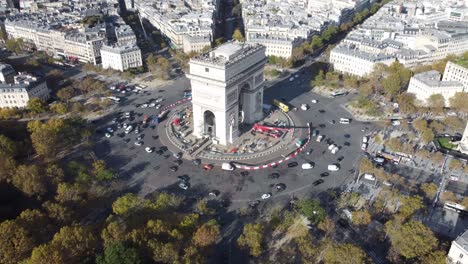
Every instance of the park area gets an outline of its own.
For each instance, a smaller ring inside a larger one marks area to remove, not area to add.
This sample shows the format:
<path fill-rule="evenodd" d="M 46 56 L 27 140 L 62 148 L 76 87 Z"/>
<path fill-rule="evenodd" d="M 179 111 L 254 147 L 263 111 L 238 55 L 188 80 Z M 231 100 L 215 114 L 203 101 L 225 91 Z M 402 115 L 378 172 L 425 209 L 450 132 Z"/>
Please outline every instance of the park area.
<path fill-rule="evenodd" d="M 452 149 L 456 148 L 456 145 L 451 143 L 451 139 L 449 138 L 437 138 L 438 143 L 439 143 L 442 148 L 451 150 Z"/>

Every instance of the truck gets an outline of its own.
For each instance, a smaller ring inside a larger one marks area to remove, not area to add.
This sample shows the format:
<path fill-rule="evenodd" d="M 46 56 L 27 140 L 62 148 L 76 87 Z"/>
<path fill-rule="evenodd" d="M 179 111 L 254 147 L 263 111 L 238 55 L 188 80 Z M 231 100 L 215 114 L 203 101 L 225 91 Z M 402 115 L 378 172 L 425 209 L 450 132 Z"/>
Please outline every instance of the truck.
<path fill-rule="evenodd" d="M 286 113 L 290 111 L 289 106 L 276 99 L 273 99 L 273 105 L 277 106 L 280 110 Z"/>

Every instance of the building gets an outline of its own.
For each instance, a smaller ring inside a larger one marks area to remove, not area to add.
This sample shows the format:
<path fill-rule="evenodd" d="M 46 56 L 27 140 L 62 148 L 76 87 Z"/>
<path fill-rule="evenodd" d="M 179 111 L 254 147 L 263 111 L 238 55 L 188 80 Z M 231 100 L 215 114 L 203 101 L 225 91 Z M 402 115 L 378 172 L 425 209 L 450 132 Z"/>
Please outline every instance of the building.
<path fill-rule="evenodd" d="M 143 64 L 141 51 L 139 47 L 135 45 L 133 46 L 110 46 L 104 45 L 100 50 L 102 62 L 102 66 L 105 70 L 109 68 L 121 71 L 124 71 L 130 68 L 141 67 Z"/>
<path fill-rule="evenodd" d="M 334 70 L 339 72 L 353 75 L 363 77 L 373 72 L 376 65 L 380 63 L 383 64 L 388 65 L 392 64 L 395 60 L 394 56 L 378 53 L 373 53 L 362 51 L 345 46 L 340 46 L 342 47 L 337 47 L 332 50 L 330 56 L 330 62 L 333 66 Z"/>
<path fill-rule="evenodd" d="M 9 84 L 7 83 L 0 83 L 0 108 L 22 108 L 26 107 L 29 100 L 35 97 L 37 97 L 45 101 L 50 98 L 50 93 L 45 80 L 39 78 L 28 74 L 21 73 L 14 77 L 14 83 Z"/>
<path fill-rule="evenodd" d="M 198 138 L 209 136 L 218 144 L 225 145 L 235 142 L 240 133 L 238 127 L 242 123 L 251 124 L 263 118 L 263 109 L 264 67 L 267 60 L 264 46 L 256 44 L 242 44 L 235 42 L 228 42 L 206 53 L 193 57 L 189 63 L 189 72 L 187 76 L 190 80 L 192 91 L 193 120 L 193 134 Z"/>
<path fill-rule="evenodd" d="M 122 25 L 120 26 L 115 28 L 115 33 L 117 40 L 118 45 L 123 46 L 131 46 L 136 45 L 137 41 L 136 35 L 135 34 L 130 26 L 126 25 Z"/>
<path fill-rule="evenodd" d="M 443 81 L 441 74 L 437 71 L 434 70 L 426 72 L 415 74 L 410 80 L 407 92 L 415 95 L 417 100 L 423 105 L 427 105 L 431 103 L 427 101 L 431 95 L 438 94 L 442 95 L 445 100 L 445 105 L 448 106 L 449 104 L 449 99 L 459 92 L 464 92 L 464 87 L 460 82 L 454 81 Z"/>
<path fill-rule="evenodd" d="M 465 129 L 464 132 L 464 133 L 460 142 L 458 146 L 458 150 L 463 153 L 466 154 L 468 154 L 468 121 Z"/>
<path fill-rule="evenodd" d="M 194 52 L 199 53 L 208 48 L 211 48 L 211 43 L 212 41 L 209 35 L 202 36 L 198 36 L 184 35 L 183 38 L 183 49 L 184 53 L 188 54 L 192 52 Z"/>
<path fill-rule="evenodd" d="M 468 60 L 465 60 L 464 64 L 463 65 L 463 60 L 458 60 L 460 61 L 452 62 L 448 62 L 445 69 L 443 79 L 443 81 L 455 81 L 461 83 L 464 87 L 466 92 L 467 90 L 468 92 Z"/>
<path fill-rule="evenodd" d="M 14 83 L 14 77 L 16 74 L 16 73 L 12 66 L 8 64 L 0 64 L 0 82 L 3 83 L 10 84 Z"/>
<path fill-rule="evenodd" d="M 453 241 L 448 254 L 448 263 L 451 264 L 468 264 L 468 230 L 466 230 L 463 234 L 458 237 Z"/>

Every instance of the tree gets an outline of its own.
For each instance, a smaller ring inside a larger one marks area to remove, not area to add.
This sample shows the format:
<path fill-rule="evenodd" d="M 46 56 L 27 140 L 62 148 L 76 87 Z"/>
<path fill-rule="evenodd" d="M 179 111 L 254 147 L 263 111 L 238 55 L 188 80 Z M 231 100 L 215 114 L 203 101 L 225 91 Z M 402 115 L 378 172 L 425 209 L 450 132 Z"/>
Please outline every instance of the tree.
<path fill-rule="evenodd" d="M 316 259 L 318 254 L 320 253 L 320 249 L 315 246 L 314 244 L 314 240 L 313 236 L 309 233 L 304 236 L 293 238 L 296 243 L 302 259 L 302 263 L 316 263 Z"/>
<path fill-rule="evenodd" d="M 78 203 L 83 201 L 83 195 L 85 191 L 82 185 L 77 184 L 61 183 L 59 183 L 57 189 L 57 193 L 55 197 L 56 200 L 61 203 L 74 202 L 78 202 Z"/>
<path fill-rule="evenodd" d="M 397 101 L 399 105 L 399 109 L 404 113 L 413 113 L 416 111 L 416 107 L 415 104 L 416 98 L 414 94 L 404 92 L 397 96 Z"/>
<path fill-rule="evenodd" d="M 34 246 L 34 242 L 31 237 L 29 233 L 21 226 L 13 220 L 7 220 L 0 223 L 0 262 L 8 264 L 18 263 L 28 257 L 30 252 Z"/>
<path fill-rule="evenodd" d="M 432 183 L 423 183 L 421 186 L 421 190 L 423 193 L 425 198 L 430 201 L 434 198 L 437 192 L 438 188 L 436 184 Z"/>
<path fill-rule="evenodd" d="M 436 250 L 438 251 L 434 251 L 420 258 L 420 263 L 435 264 L 446 264 L 447 262 L 447 257 L 445 252 L 440 250 Z"/>
<path fill-rule="evenodd" d="M 58 89 L 57 96 L 61 101 L 65 102 L 69 102 L 70 99 L 75 95 L 75 91 L 73 87 L 72 86 L 68 86 L 63 88 L 59 90 Z"/>
<path fill-rule="evenodd" d="M 371 263 L 369 258 L 363 250 L 357 246 L 352 244 L 347 243 L 345 244 L 335 244 L 327 248 L 324 253 L 323 258 L 323 262 L 326 264 L 356 264 Z"/>
<path fill-rule="evenodd" d="M 24 41 L 20 38 L 18 39 L 10 39 L 6 40 L 5 46 L 7 50 L 16 54 L 18 54 L 22 52 L 24 47 Z"/>
<path fill-rule="evenodd" d="M 427 100 L 427 104 L 428 104 L 430 108 L 437 112 L 442 112 L 443 108 L 445 105 L 445 98 L 440 94 L 432 94 Z"/>
<path fill-rule="evenodd" d="M 216 221 L 215 220 L 211 220 L 199 227 L 193 236 L 193 238 L 194 244 L 200 247 L 207 247 L 212 245 L 216 243 L 216 242 L 220 237 L 220 228 Z"/>
<path fill-rule="evenodd" d="M 113 202 L 112 207 L 114 213 L 118 215 L 125 215 L 129 213 L 130 211 L 134 210 L 139 207 L 142 203 L 142 201 L 136 194 L 128 193 L 116 199 L 118 200 Z"/>
<path fill-rule="evenodd" d="M 449 191 L 445 191 L 441 193 L 440 198 L 442 202 L 446 202 L 448 201 L 453 202 L 457 202 L 457 200 L 458 200 L 456 196 L 453 192 Z"/>
<path fill-rule="evenodd" d="M 101 235 L 101 237 L 104 243 L 104 247 L 107 247 L 117 242 L 123 242 L 126 238 L 125 226 L 124 223 L 120 223 L 116 221 L 112 221 L 108 223 L 108 225 L 102 230 Z"/>
<path fill-rule="evenodd" d="M 26 195 L 31 197 L 34 196 L 41 196 L 45 194 L 47 190 L 46 185 L 45 177 L 36 165 L 20 165 L 16 170 L 15 174 L 13 176 L 13 185 L 20 190 Z"/>
<path fill-rule="evenodd" d="M 64 77 L 63 72 L 57 69 L 53 69 L 55 70 L 52 70 L 47 74 L 45 78 L 47 83 L 47 86 L 53 90 L 54 92 L 59 86 L 60 82 L 64 80 Z"/>
<path fill-rule="evenodd" d="M 310 45 L 311 49 L 313 50 L 321 48 L 323 45 L 322 39 L 318 35 L 314 35 L 311 40 Z"/>
<path fill-rule="evenodd" d="M 406 259 L 410 259 L 418 257 L 422 257 L 430 252 L 437 246 L 438 242 L 431 230 L 419 221 L 409 220 L 409 221 L 395 228 L 395 226 L 391 226 L 392 221 L 388 221 L 385 225 L 385 231 L 390 238 L 392 249 L 400 255 Z"/>
<path fill-rule="evenodd" d="M 452 158 L 449 164 L 449 169 L 452 170 L 462 170 L 463 168 L 463 164 L 460 160 L 453 158 Z"/>
<path fill-rule="evenodd" d="M 426 129 L 428 124 L 426 120 L 420 118 L 415 120 L 414 119 L 413 126 L 420 134 L 423 130 L 425 130 Z"/>
<path fill-rule="evenodd" d="M 325 30 L 324 30 L 320 38 L 326 42 L 328 42 L 334 38 L 338 32 L 338 27 L 336 26 L 330 26 Z"/>
<path fill-rule="evenodd" d="M 234 31 L 233 36 L 232 34 L 232 39 L 240 42 L 244 42 L 245 40 L 243 35 L 239 28 L 236 28 Z"/>
<path fill-rule="evenodd" d="M 359 168 L 360 172 L 365 173 L 373 173 L 374 169 L 374 165 L 373 165 L 372 161 L 367 158 L 362 158 L 360 162 L 360 164 Z"/>
<path fill-rule="evenodd" d="M 462 205 L 466 207 L 467 209 L 468 207 L 468 197 L 464 197 L 460 203 Z"/>
<path fill-rule="evenodd" d="M 327 217 L 325 220 L 318 224 L 318 229 L 323 230 L 321 231 L 325 232 L 325 236 L 329 236 L 335 229 L 335 224 L 333 220 Z"/>
<path fill-rule="evenodd" d="M 426 128 L 421 133 L 421 139 L 423 143 L 427 144 L 431 142 L 434 138 L 434 131 L 433 133 L 432 129 Z"/>
<path fill-rule="evenodd" d="M 106 165 L 104 161 L 102 160 L 97 160 L 93 162 L 93 173 L 97 179 L 101 181 L 110 180 L 112 179 L 114 175 L 113 172 L 106 168 Z"/>
<path fill-rule="evenodd" d="M 146 57 L 146 62 L 148 69 L 152 72 L 154 72 L 156 68 L 157 62 L 156 58 L 153 54 L 149 54 L 147 58 Z"/>
<path fill-rule="evenodd" d="M 245 247 L 249 249 L 250 251 L 250 255 L 256 257 L 260 256 L 263 251 L 263 249 L 262 245 L 264 234 L 264 228 L 262 224 L 246 224 L 243 229 L 243 232 L 238 239 L 237 242 L 240 247 Z"/>
<path fill-rule="evenodd" d="M 312 86 L 320 86 L 324 85 L 325 75 L 323 70 L 319 70 L 319 72 L 315 77 L 314 81 L 312 82 Z"/>
<path fill-rule="evenodd" d="M 37 97 L 34 97 L 28 101 L 27 104 L 27 109 L 37 114 L 40 113 L 44 113 L 47 109 L 47 103 L 43 100 Z"/>
<path fill-rule="evenodd" d="M 311 223 L 315 225 L 320 223 L 321 222 L 326 219 L 326 214 L 325 210 L 321 207 L 319 201 L 311 199 L 305 199 L 307 200 L 302 200 L 297 204 L 299 211 L 311 221 Z"/>
<path fill-rule="evenodd" d="M 405 196 L 401 201 L 401 206 L 399 209 L 400 216 L 404 218 L 410 218 L 414 213 L 415 212 L 420 209 L 423 208 L 422 198 L 419 196 Z"/>
<path fill-rule="evenodd" d="M 96 264 L 138 264 L 142 262 L 136 249 L 127 245 L 123 242 L 117 242 L 105 248 L 104 253 L 96 258 Z"/>
<path fill-rule="evenodd" d="M 366 226 L 370 224 L 371 222 L 371 215 L 367 210 L 363 209 L 364 210 L 361 210 L 353 212 L 352 217 L 352 222 L 354 225 L 361 226 Z"/>
<path fill-rule="evenodd" d="M 445 118 L 444 117 L 443 123 L 451 129 L 454 130 L 461 130 L 464 128 L 465 124 L 460 118 L 453 116 L 449 116 Z"/>
<path fill-rule="evenodd" d="M 344 86 L 348 88 L 357 88 L 358 86 L 358 79 L 355 77 L 351 75 L 345 75 L 343 78 Z"/>
<path fill-rule="evenodd" d="M 73 211 L 69 208 L 61 204 L 52 202 L 50 201 L 45 201 L 42 206 L 46 211 L 48 216 L 56 222 L 60 224 L 64 224 L 70 222 L 73 216 Z"/>
<path fill-rule="evenodd" d="M 400 90 L 402 86 L 402 84 L 400 79 L 397 74 L 392 74 L 390 75 L 382 81 L 382 84 L 386 94 L 388 95 L 388 97 L 392 98 L 397 95 Z"/>
<path fill-rule="evenodd" d="M 0 155 L 3 157 L 7 156 L 9 157 L 13 157 L 17 155 L 17 147 L 14 141 L 7 137 L 1 134 L 0 135 Z"/>
<path fill-rule="evenodd" d="M 449 103 L 450 107 L 456 110 L 462 111 L 464 112 L 468 112 L 468 104 L 466 103 L 468 100 L 468 93 L 464 92 L 457 92 L 453 97 L 449 98 Z"/>

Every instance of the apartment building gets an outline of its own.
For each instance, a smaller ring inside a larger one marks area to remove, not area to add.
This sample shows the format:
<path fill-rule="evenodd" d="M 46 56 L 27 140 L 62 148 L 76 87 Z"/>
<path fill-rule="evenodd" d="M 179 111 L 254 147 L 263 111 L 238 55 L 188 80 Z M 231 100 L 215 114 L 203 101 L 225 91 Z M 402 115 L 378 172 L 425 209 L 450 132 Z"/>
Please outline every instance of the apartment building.
<path fill-rule="evenodd" d="M 21 73 L 14 77 L 14 83 L 0 83 L 0 108 L 22 108 L 26 107 L 29 100 L 35 97 L 37 97 L 43 100 L 48 100 L 50 96 L 49 90 L 46 83 L 43 79 L 25 73 Z"/>
<path fill-rule="evenodd" d="M 362 51 L 349 47 L 343 46 L 334 48 L 331 52 L 330 57 L 330 62 L 333 66 L 334 70 L 339 72 L 353 75 L 363 77 L 369 74 L 374 71 L 376 65 L 380 63 L 383 64 L 388 65 L 392 64 L 395 60 L 394 56 L 378 53 L 371 53 Z"/>
<path fill-rule="evenodd" d="M 199 53 L 203 51 L 203 50 L 211 47 L 212 40 L 211 39 L 208 35 L 202 36 L 196 36 L 184 35 L 183 38 L 183 52 L 187 54 L 193 52 Z"/>
<path fill-rule="evenodd" d="M 0 82 L 6 84 L 10 84 L 14 83 L 14 77 L 16 74 L 16 73 L 12 66 L 8 64 L 0 64 Z"/>
<path fill-rule="evenodd" d="M 455 81 L 460 83 L 464 86 L 464 90 L 468 92 L 468 60 L 465 60 L 465 64 L 462 64 L 464 60 L 459 60 L 461 61 L 449 62 L 447 64 L 444 73 L 443 77 L 443 81 Z"/>
<path fill-rule="evenodd" d="M 101 49 L 102 66 L 105 70 L 109 68 L 121 71 L 124 71 L 130 68 L 140 67 L 143 65 L 141 51 L 139 47 L 135 45 L 133 46 L 110 46 L 104 45 Z"/>
<path fill-rule="evenodd" d="M 448 263 L 451 264 L 468 264 L 468 230 L 466 230 L 463 234 L 458 237 L 452 242 L 448 255 Z"/>

